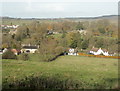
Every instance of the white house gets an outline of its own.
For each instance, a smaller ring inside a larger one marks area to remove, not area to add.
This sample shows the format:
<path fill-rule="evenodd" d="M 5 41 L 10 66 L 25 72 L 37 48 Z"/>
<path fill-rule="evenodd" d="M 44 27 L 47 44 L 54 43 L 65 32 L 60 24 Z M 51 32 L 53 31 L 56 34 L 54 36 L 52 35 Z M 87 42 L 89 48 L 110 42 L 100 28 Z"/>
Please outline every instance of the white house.
<path fill-rule="evenodd" d="M 2 49 L 0 49 L 0 54 L 6 53 L 5 52 L 9 49 L 6 48 Z"/>
<path fill-rule="evenodd" d="M 4 53 L 9 49 L 5 48 L 3 49 L 3 53 Z"/>
<path fill-rule="evenodd" d="M 109 54 L 107 50 L 106 49 L 96 48 L 93 47 L 90 51 L 89 53 L 93 54 L 94 55 L 101 55 L 101 54 L 105 56 L 109 56 Z"/>
<path fill-rule="evenodd" d="M 78 55 L 78 54 L 75 49 L 71 48 L 70 47 L 68 54 L 69 55 Z"/>
<path fill-rule="evenodd" d="M 38 46 L 34 46 L 28 45 L 30 46 L 23 46 L 21 50 L 21 53 L 36 53 L 38 50 Z"/>
<path fill-rule="evenodd" d="M 87 30 L 81 30 L 83 29 L 79 30 L 76 30 L 82 35 L 86 35 L 87 34 Z"/>

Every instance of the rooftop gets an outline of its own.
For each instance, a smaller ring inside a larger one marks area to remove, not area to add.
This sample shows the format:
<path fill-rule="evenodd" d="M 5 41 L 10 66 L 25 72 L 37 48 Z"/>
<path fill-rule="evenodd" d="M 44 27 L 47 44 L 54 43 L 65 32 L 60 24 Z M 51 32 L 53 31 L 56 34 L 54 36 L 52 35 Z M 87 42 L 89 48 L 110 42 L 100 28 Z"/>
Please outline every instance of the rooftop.
<path fill-rule="evenodd" d="M 38 49 L 38 47 L 36 46 L 24 46 L 21 48 L 26 49 Z"/>

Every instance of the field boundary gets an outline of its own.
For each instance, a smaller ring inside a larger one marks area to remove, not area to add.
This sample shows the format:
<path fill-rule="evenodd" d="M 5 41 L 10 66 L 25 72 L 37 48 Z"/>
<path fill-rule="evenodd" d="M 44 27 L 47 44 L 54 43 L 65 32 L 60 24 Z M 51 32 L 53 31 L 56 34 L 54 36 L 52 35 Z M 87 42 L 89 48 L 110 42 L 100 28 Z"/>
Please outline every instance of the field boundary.
<path fill-rule="evenodd" d="M 120 56 L 109 56 L 97 55 L 93 55 L 82 53 L 78 53 L 78 55 L 83 56 L 92 57 L 105 58 L 111 58 L 120 59 Z"/>

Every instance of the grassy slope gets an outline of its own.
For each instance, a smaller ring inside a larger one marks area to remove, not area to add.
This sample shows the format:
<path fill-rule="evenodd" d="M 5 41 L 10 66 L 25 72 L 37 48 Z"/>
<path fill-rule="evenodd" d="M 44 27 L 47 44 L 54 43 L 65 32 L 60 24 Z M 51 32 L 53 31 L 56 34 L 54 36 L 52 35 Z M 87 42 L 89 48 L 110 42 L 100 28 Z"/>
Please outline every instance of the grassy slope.
<path fill-rule="evenodd" d="M 118 60 L 116 59 L 112 59 L 98 58 L 94 58 L 75 56 L 62 56 L 60 57 L 54 61 L 50 62 L 45 62 L 29 61 L 5 60 L 1 61 L 3 62 L 3 82 L 6 77 L 7 77 L 9 81 L 13 81 L 13 79 L 21 79 L 25 77 L 25 76 L 29 76 L 30 74 L 34 74 L 46 76 L 58 76 L 58 75 L 62 78 L 60 79 L 67 78 L 68 78 L 81 81 L 84 83 L 88 83 L 88 88 L 91 88 L 91 85 L 97 83 L 104 85 L 102 84 L 107 84 L 107 88 L 109 86 L 114 88 L 117 84 L 118 72 Z"/>

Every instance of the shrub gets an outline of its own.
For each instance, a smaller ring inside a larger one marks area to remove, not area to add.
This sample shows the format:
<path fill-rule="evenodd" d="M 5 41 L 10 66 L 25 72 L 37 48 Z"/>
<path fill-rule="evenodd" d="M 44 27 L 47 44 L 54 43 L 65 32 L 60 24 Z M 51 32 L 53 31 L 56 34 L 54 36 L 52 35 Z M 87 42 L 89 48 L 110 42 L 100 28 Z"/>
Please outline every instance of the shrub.
<path fill-rule="evenodd" d="M 25 61 L 29 60 L 29 55 L 25 53 L 22 53 L 19 57 L 20 60 L 24 60 Z"/>
<path fill-rule="evenodd" d="M 58 55 L 62 54 L 64 52 L 64 48 L 61 46 L 59 46 L 55 48 L 55 54 Z"/>
<path fill-rule="evenodd" d="M 17 57 L 9 48 L 4 54 L 3 52 L 2 59 L 17 59 Z"/>

